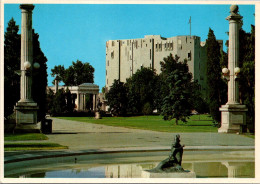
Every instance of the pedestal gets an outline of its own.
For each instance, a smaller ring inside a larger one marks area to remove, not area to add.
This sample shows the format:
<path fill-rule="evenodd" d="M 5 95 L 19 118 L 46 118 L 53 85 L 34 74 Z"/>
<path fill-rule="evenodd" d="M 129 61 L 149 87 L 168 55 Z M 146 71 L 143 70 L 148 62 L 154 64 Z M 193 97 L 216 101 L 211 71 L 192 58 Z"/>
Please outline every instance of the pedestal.
<path fill-rule="evenodd" d="M 141 176 L 143 178 L 196 178 L 196 176 L 195 172 L 188 171 L 184 172 L 152 172 L 148 170 L 144 170 L 146 171 L 142 171 Z"/>
<path fill-rule="evenodd" d="M 232 105 L 228 104 L 226 105 L 222 105 L 220 109 L 219 109 L 221 112 L 221 126 L 218 130 L 219 133 L 242 133 L 242 130 L 243 128 L 246 124 L 246 113 L 248 109 L 247 109 L 245 105 L 234 104 Z"/>
<path fill-rule="evenodd" d="M 95 119 L 101 119 L 100 112 L 95 112 Z"/>
<path fill-rule="evenodd" d="M 39 109 L 37 105 L 37 103 L 31 102 L 18 102 L 15 107 L 16 117 L 16 126 L 14 130 L 14 132 L 19 133 L 37 133 L 41 132 L 40 129 L 40 125 L 41 124 L 37 123 L 37 110 Z"/>

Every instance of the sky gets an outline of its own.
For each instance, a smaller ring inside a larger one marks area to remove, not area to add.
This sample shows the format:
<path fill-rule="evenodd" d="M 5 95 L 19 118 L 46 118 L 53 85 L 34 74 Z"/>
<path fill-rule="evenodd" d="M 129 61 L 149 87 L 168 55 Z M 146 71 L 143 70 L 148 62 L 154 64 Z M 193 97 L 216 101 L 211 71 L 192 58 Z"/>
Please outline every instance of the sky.
<path fill-rule="evenodd" d="M 100 90 L 105 84 L 106 62 L 105 58 L 106 54 L 106 41 L 111 40 L 127 39 L 144 38 L 145 35 L 160 35 L 167 38 L 182 35 L 190 35 L 190 30 L 189 19 L 191 16 L 191 34 L 201 37 L 201 41 L 205 41 L 210 27 L 214 31 L 216 38 L 225 41 L 229 38 L 227 34 L 229 27 L 228 21 L 224 19 L 230 14 L 230 4 L 224 5 L 203 5 L 159 4 L 34 4 L 33 17 L 33 28 L 39 35 L 40 47 L 48 60 L 47 64 L 48 68 L 48 86 L 52 85 L 53 78 L 50 74 L 55 65 L 63 65 L 67 68 L 75 61 L 79 60 L 83 62 L 88 62 L 95 68 L 94 79 L 94 83 L 99 85 Z M 251 24 L 255 25 L 255 5 L 239 5 L 239 11 L 243 18 L 243 29 L 247 32 L 251 32 Z M 21 12 L 19 8 L 19 4 L 4 4 L 4 32 L 9 21 L 13 17 L 19 27 L 21 27 Z M 226 46 L 223 50 L 226 51 Z"/>

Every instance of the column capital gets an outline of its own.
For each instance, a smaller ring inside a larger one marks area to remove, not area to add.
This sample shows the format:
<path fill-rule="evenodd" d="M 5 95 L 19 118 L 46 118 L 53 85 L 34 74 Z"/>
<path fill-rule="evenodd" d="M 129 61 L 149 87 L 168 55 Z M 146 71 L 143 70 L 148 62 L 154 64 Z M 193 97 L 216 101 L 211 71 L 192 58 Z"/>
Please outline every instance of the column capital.
<path fill-rule="evenodd" d="M 20 7 L 21 11 L 22 10 L 32 11 L 33 10 L 35 6 L 32 4 L 21 4 Z"/>

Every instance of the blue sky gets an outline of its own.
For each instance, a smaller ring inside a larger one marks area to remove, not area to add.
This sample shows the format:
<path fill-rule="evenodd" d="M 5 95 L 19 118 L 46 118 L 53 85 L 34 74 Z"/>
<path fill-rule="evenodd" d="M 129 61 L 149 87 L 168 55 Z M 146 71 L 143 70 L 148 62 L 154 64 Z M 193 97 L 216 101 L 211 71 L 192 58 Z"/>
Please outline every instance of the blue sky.
<path fill-rule="evenodd" d="M 53 79 L 50 75 L 50 70 L 56 65 L 64 65 L 66 69 L 73 61 L 80 60 L 84 62 L 89 62 L 95 69 L 94 77 L 94 82 L 100 86 L 100 90 L 105 84 L 105 73 L 106 69 L 105 58 L 105 43 L 109 40 L 125 39 L 142 38 L 146 35 L 160 35 L 164 37 L 171 37 L 181 35 L 190 35 L 190 28 L 188 23 L 190 15 L 192 20 L 192 35 L 200 36 L 203 42 L 207 37 L 209 27 L 214 30 L 215 35 L 217 39 L 227 40 L 228 22 L 225 18 L 229 15 L 229 9 L 230 5 L 204 5 L 150 4 L 138 5 L 134 4 L 47 4 L 35 4 L 35 8 L 33 11 L 33 27 L 39 35 L 40 44 L 41 48 L 48 60 L 48 85 L 51 85 Z M 250 33 L 251 28 L 251 24 L 255 25 L 255 5 L 239 5 L 239 10 L 244 22 L 243 29 Z M 21 12 L 19 8 L 19 4 L 4 4 L 4 26 L 5 32 L 8 21 L 13 17 L 18 25 L 21 26 Z"/>

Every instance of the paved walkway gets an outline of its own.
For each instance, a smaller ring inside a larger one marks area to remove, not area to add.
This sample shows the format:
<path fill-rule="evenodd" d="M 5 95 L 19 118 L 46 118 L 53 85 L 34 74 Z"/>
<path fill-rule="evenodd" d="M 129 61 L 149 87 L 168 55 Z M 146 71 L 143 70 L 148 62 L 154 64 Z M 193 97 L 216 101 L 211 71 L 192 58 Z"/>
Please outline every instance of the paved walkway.
<path fill-rule="evenodd" d="M 37 151 L 23 151 L 5 152 L 5 163 L 10 163 L 25 160 L 30 160 L 40 158 L 59 157 L 73 155 L 80 155 L 100 153 L 112 153 L 130 152 L 163 151 L 169 151 L 174 137 L 177 133 L 168 133 L 118 127 L 109 126 L 94 124 L 53 118 L 53 134 L 47 134 L 49 140 L 41 141 L 42 142 L 51 142 L 60 144 L 69 147 L 69 149 L 63 150 Z M 232 134 L 204 133 L 179 133 L 181 137 L 181 144 L 185 144 L 185 150 L 189 151 L 196 150 L 208 150 L 215 151 L 213 150 L 223 151 L 227 150 L 231 151 L 238 150 L 254 150 L 254 139 L 249 138 L 242 135 Z M 40 142 L 38 141 L 28 141 L 31 142 Z"/>
<path fill-rule="evenodd" d="M 173 141 L 173 139 L 176 133 L 172 133 L 158 132 L 145 130 L 133 129 L 101 125 L 67 120 L 63 120 L 55 118 L 51 118 L 53 119 L 53 134 L 46 135 L 49 137 L 49 142 L 55 142 L 69 147 L 70 150 L 80 150 L 99 149 L 122 148 L 149 148 L 170 147 Z M 242 135 L 232 134 L 206 133 L 179 133 L 181 137 L 181 143 L 186 145 L 186 147 L 193 146 L 220 146 L 224 147 L 229 146 L 254 146 L 254 139 L 249 138 Z"/>

